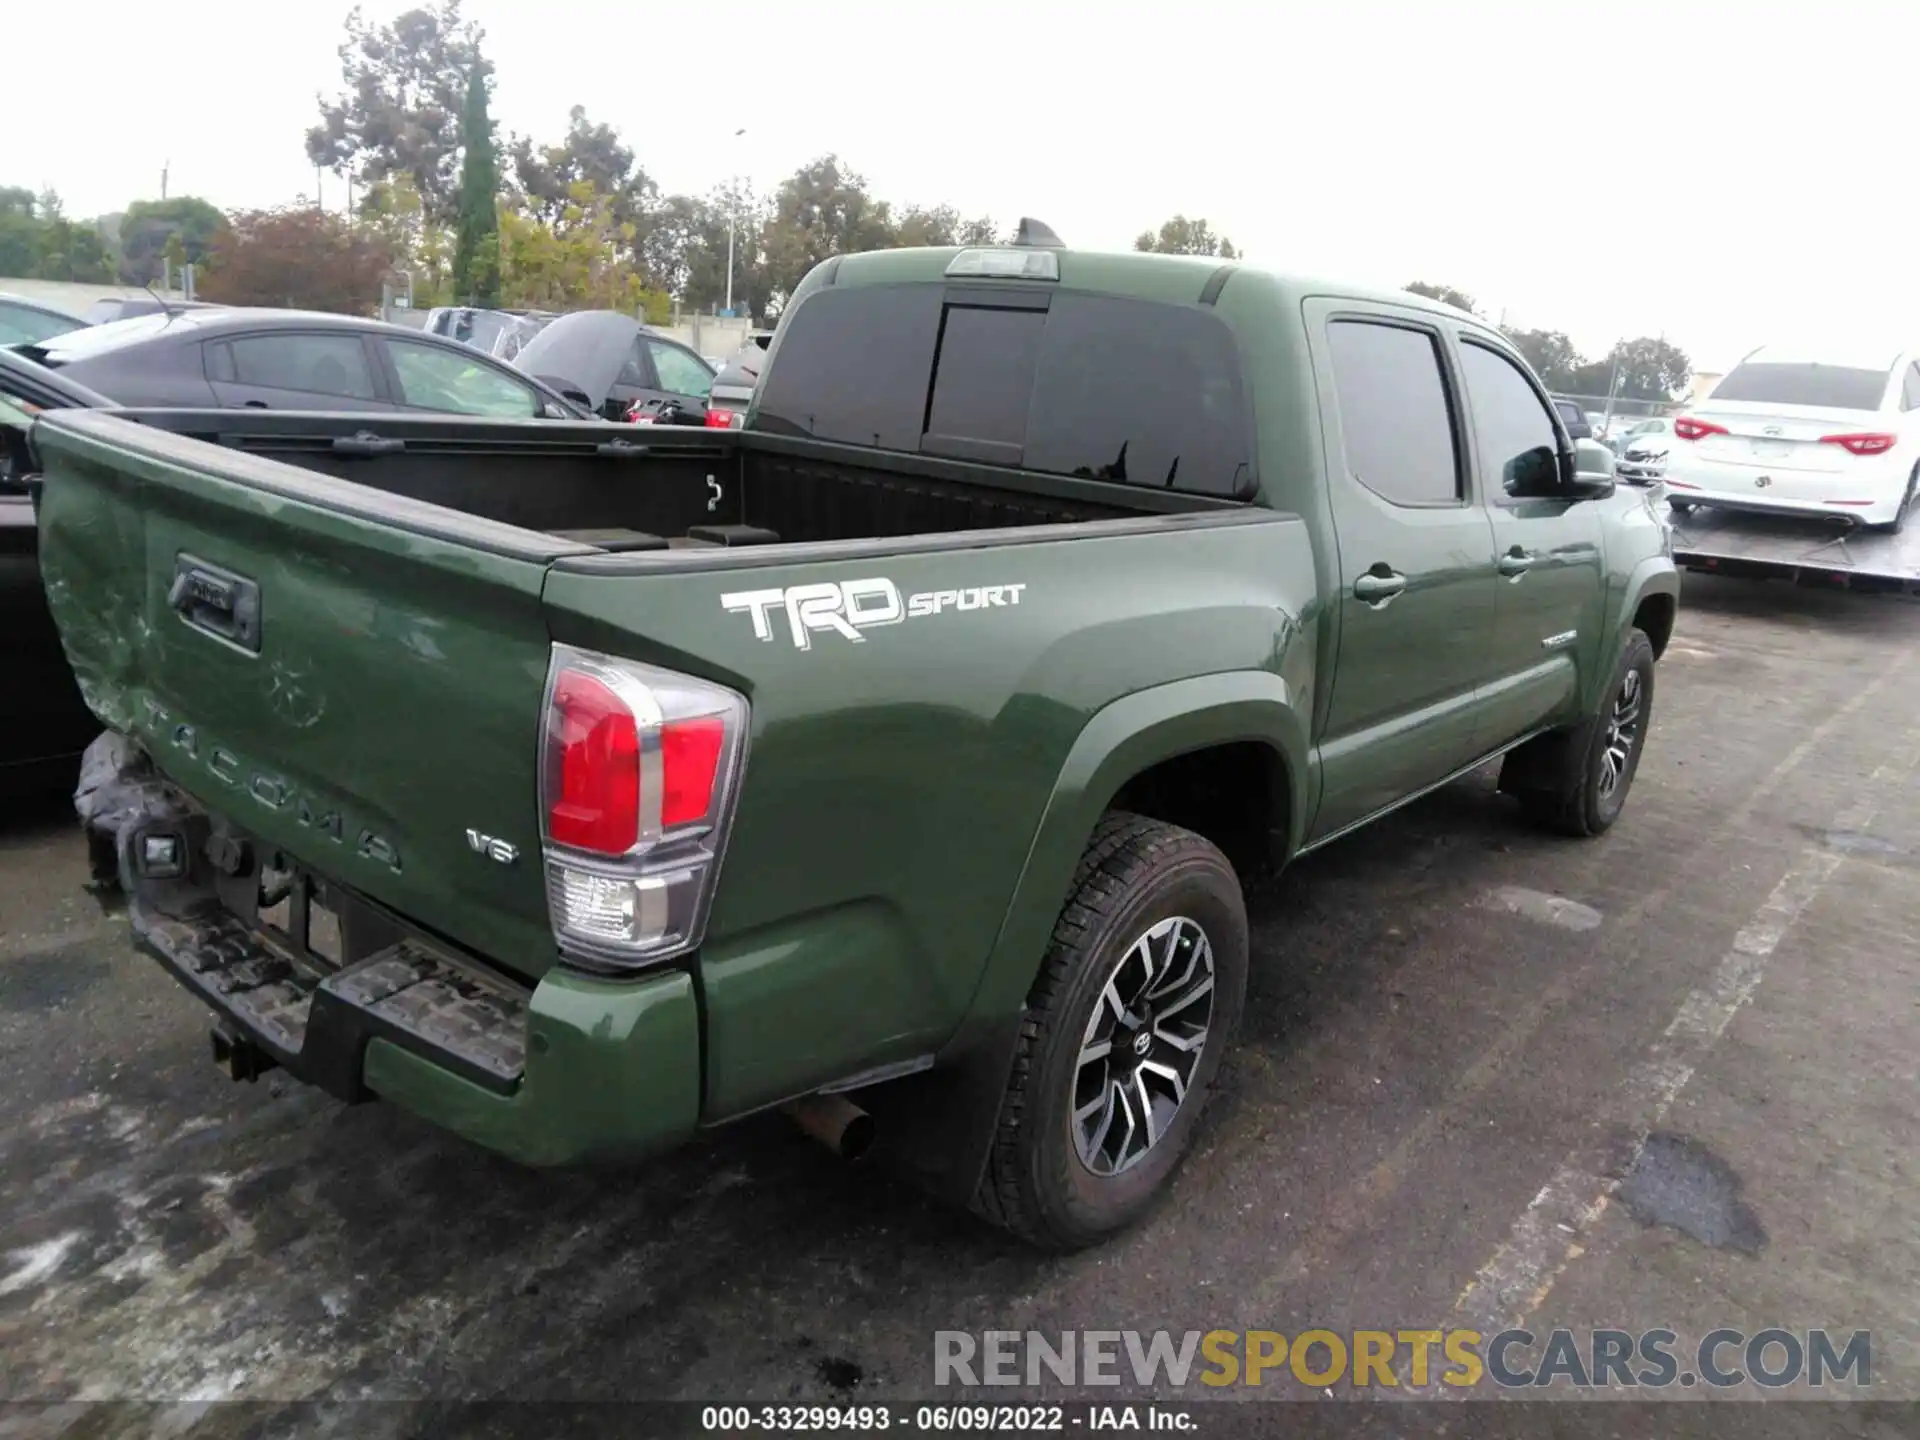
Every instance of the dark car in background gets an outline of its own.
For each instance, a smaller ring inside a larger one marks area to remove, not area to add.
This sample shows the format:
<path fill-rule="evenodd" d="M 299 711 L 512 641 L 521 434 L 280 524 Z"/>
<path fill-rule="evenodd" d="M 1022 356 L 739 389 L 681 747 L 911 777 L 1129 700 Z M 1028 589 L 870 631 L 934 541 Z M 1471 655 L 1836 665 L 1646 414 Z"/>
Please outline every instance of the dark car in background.
<path fill-rule="evenodd" d="M 169 299 L 149 295 L 110 297 L 96 301 L 86 312 L 85 324 L 96 325 L 148 315 L 187 310 L 210 310 L 222 308 L 209 302 Z"/>
<path fill-rule="evenodd" d="M 1585 412 L 1573 401 L 1555 397 L 1552 402 L 1555 410 L 1566 428 L 1569 438 L 1577 440 L 1594 438 L 1594 429 Z"/>
<path fill-rule="evenodd" d="M 38 565 L 35 514 L 25 478 L 33 472 L 25 434 L 33 414 L 45 409 L 110 408 L 383 413 L 394 416 L 434 411 L 480 416 L 579 420 L 591 418 L 540 383 L 464 345 L 369 320 L 285 311 L 199 307 L 144 315 L 47 336 L 35 343 L 0 347 L 0 628 L 8 661 L 0 694 L 0 792 L 71 783 L 80 752 L 100 729 L 81 697 L 50 619 Z"/>
<path fill-rule="evenodd" d="M 503 418 L 578 419 L 582 413 L 560 395 L 531 377 L 462 344 L 373 320 L 301 311 L 210 307 L 160 312 L 78 330 L 15 350 L 19 354 L 130 407 L 271 409 L 295 411 L 442 412 Z"/>
<path fill-rule="evenodd" d="M 106 407 L 106 398 L 0 348 L 0 634 L 6 662 L 0 687 L 0 798 L 71 784 L 82 749 L 98 734 L 101 726 L 85 706 L 48 610 L 38 565 L 36 519 L 25 477 L 32 472 L 26 436 L 31 417 L 45 409 Z"/>
<path fill-rule="evenodd" d="M 707 421 L 707 401 L 715 379 L 714 369 L 693 350 L 647 328 L 642 322 L 619 311 L 581 311 L 551 320 L 519 350 L 512 363 L 518 369 L 552 387 L 583 408 L 613 420 L 701 425 Z"/>
<path fill-rule="evenodd" d="M 0 293 L 0 346 L 32 343 L 85 327 L 88 322 L 59 309 L 17 295 Z"/>
<path fill-rule="evenodd" d="M 746 343 L 719 367 L 710 394 L 708 406 L 710 418 L 716 411 L 724 415 L 728 428 L 741 426 L 752 400 L 772 337 L 773 331 L 755 331 L 749 335 Z"/>

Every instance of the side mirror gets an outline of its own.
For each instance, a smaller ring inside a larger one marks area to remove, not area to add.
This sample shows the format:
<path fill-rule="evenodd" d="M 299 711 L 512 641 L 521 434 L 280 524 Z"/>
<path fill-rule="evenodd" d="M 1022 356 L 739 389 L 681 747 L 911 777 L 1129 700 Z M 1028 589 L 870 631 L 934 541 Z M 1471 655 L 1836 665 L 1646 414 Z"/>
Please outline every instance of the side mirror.
<path fill-rule="evenodd" d="M 1552 498 L 1561 494 L 1564 488 L 1564 480 L 1554 448 L 1542 444 L 1515 455 L 1505 466 L 1502 481 L 1505 494 L 1515 498 Z"/>
<path fill-rule="evenodd" d="M 1612 496 L 1616 487 L 1615 471 L 1616 459 L 1613 451 L 1605 445 L 1591 440 L 1575 440 L 1573 448 L 1571 474 L 1564 490 L 1574 500 L 1596 500 Z"/>

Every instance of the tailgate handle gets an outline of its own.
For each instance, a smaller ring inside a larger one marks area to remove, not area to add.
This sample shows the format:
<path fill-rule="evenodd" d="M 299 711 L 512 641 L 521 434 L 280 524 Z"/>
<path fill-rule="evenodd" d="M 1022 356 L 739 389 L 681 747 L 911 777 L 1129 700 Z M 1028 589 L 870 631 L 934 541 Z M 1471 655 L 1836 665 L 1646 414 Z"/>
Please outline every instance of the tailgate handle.
<path fill-rule="evenodd" d="M 381 456 L 404 452 L 406 442 L 401 438 L 381 437 L 369 431 L 361 431 L 353 435 L 335 437 L 330 444 L 334 453 L 347 456 L 364 457 Z"/>
<path fill-rule="evenodd" d="M 260 648 L 260 594 L 257 582 L 181 552 L 177 557 L 175 573 L 168 595 L 168 603 L 188 625 L 247 652 L 258 655 Z"/>

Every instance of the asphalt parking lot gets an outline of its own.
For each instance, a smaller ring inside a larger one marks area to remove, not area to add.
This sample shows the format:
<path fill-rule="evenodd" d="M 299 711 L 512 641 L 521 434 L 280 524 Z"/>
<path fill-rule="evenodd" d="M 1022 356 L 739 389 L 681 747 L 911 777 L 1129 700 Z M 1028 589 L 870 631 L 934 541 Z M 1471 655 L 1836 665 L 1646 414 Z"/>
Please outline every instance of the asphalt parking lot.
<path fill-rule="evenodd" d="M 1920 1226 L 1914 1223 L 1920 1058 L 1920 645 L 1920 606 L 1687 576 L 1678 631 L 1659 670 L 1654 729 L 1625 818 L 1599 843 L 1568 843 L 1529 830 L 1481 773 L 1298 865 L 1254 899 L 1254 985 L 1238 1052 L 1172 1201 L 1122 1242 L 1071 1258 L 1044 1258 L 874 1172 L 842 1166 L 776 1117 L 749 1123 L 645 1168 L 543 1174 L 515 1168 L 379 1104 L 347 1109 L 287 1081 L 235 1086 L 208 1062 L 205 1015 L 82 894 L 83 845 L 59 803 L 7 815 L 0 841 L 0 1395 L 9 1400 L 391 1398 L 838 1400 L 931 1394 L 933 1330 L 1505 1328 L 1870 1329 L 1874 1398 L 1920 1400 Z"/>

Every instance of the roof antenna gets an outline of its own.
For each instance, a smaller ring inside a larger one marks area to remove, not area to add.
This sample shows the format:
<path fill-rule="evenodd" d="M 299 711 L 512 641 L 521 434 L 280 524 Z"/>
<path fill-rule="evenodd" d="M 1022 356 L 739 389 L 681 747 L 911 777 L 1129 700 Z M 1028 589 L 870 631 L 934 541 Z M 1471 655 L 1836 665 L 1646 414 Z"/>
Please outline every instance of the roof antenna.
<path fill-rule="evenodd" d="M 142 287 L 150 297 L 154 299 L 162 311 L 170 320 L 183 313 L 184 307 L 175 308 L 175 305 L 153 290 L 149 282 L 143 282 Z"/>
<path fill-rule="evenodd" d="M 1013 242 L 1014 247 L 1065 249 L 1064 243 L 1047 224 L 1031 217 L 1022 217 L 1019 222 Z"/>

